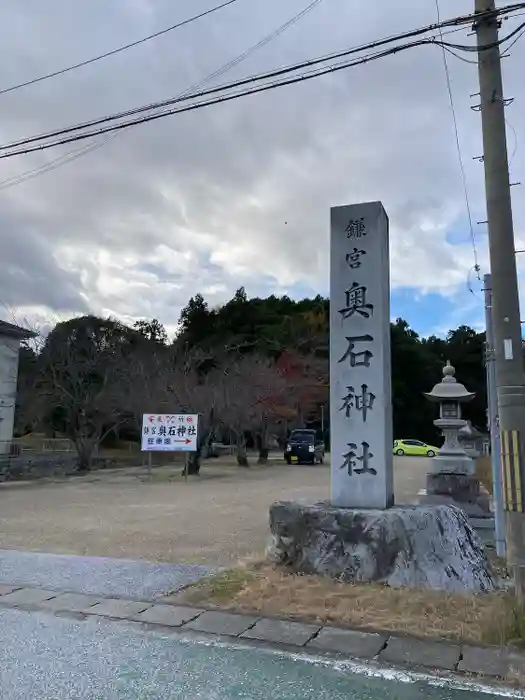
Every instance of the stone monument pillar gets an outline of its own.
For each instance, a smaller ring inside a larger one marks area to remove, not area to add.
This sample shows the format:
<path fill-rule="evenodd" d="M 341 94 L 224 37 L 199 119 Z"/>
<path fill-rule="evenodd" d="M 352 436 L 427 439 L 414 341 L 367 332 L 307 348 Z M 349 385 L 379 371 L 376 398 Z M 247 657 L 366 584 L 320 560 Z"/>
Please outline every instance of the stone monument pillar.
<path fill-rule="evenodd" d="M 386 509 L 393 505 L 393 452 L 390 355 L 389 225 L 386 213 L 380 202 L 331 208 L 330 325 L 331 498 L 332 504 L 337 507 Z"/>
<path fill-rule="evenodd" d="M 421 494 L 421 500 L 425 503 L 456 505 L 466 512 L 475 528 L 485 533 L 493 528 L 493 521 L 491 516 L 489 496 L 476 475 L 475 461 L 468 456 L 460 441 L 460 431 L 467 426 L 467 421 L 461 418 L 461 405 L 472 400 L 475 394 L 467 390 L 465 386 L 456 380 L 454 367 L 448 361 L 443 370 L 443 380 L 435 385 L 431 392 L 425 394 L 426 398 L 439 404 L 439 417 L 433 424 L 442 431 L 444 442 L 436 457 L 430 461 L 427 477 L 426 492 Z"/>
<path fill-rule="evenodd" d="M 295 573 L 318 574 L 353 583 L 373 581 L 395 586 L 477 592 L 493 590 L 495 583 L 489 567 L 485 551 L 462 510 L 444 505 L 394 506 L 390 341 L 388 219 L 381 202 L 332 208 L 331 214 L 330 335 L 331 487 L 331 502 L 279 501 L 270 506 L 270 534 L 267 547 L 267 558 Z M 457 454 L 454 427 L 460 421 L 458 396 L 450 388 L 455 382 L 453 376 L 445 381 L 450 401 L 444 401 L 439 424 L 449 438 L 440 464 L 447 473 L 429 476 L 429 488 L 437 492 L 448 483 L 449 472 L 460 480 L 473 478 L 470 460 Z"/>

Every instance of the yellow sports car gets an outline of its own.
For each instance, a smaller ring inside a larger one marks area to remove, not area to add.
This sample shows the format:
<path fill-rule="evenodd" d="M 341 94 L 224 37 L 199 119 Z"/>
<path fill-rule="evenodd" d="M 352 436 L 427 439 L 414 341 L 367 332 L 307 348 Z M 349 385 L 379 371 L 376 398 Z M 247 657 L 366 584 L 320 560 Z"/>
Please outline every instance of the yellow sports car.
<path fill-rule="evenodd" d="M 393 448 L 393 453 L 398 456 L 408 455 L 409 456 L 422 456 L 435 457 L 439 450 L 439 448 L 429 445 L 421 441 L 409 439 L 404 440 L 395 440 Z"/>

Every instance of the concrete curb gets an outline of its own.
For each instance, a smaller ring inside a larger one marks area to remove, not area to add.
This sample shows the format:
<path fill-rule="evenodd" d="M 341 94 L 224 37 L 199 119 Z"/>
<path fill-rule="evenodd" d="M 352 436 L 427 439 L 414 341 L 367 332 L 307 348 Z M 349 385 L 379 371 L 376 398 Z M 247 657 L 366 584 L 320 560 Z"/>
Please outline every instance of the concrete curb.
<path fill-rule="evenodd" d="M 463 643 L 421 639 L 393 634 L 358 630 L 243 613 L 196 608 L 171 602 L 161 597 L 154 600 L 132 600 L 4 584 L 0 584 L 0 607 L 28 611 L 38 611 L 79 620 L 93 619 L 131 622 L 146 630 L 159 630 L 219 637 L 249 644 L 268 645 L 288 651 L 300 651 L 357 661 L 368 662 L 404 669 L 492 681 L 511 683 L 521 688 L 525 687 L 525 654 L 507 647 L 482 647 Z"/>

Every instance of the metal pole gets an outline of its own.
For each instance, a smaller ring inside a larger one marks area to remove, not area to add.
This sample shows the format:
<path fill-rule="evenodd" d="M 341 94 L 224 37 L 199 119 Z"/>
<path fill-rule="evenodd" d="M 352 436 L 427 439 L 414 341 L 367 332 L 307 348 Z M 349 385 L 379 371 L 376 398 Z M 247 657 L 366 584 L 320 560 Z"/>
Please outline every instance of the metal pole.
<path fill-rule="evenodd" d="M 476 13 L 486 13 L 475 23 L 478 45 L 478 57 L 487 211 L 493 302 L 492 307 L 497 390 L 504 488 L 504 506 L 506 513 L 507 559 L 513 570 L 516 594 L 520 603 L 525 606 L 525 517 L 523 512 L 525 477 L 525 384 L 513 224 L 506 139 L 505 102 L 503 90 L 497 13 L 494 0 L 475 0 Z"/>
<path fill-rule="evenodd" d="M 502 557 L 506 554 L 505 537 L 505 521 L 503 507 L 500 440 L 498 420 L 496 382 L 496 372 L 494 352 L 494 344 L 492 322 L 492 301 L 491 274 L 485 274 L 484 279 L 485 313 L 486 321 L 486 365 L 487 383 L 488 425 L 490 433 L 493 498 L 495 518 L 495 542 L 497 555 Z"/>

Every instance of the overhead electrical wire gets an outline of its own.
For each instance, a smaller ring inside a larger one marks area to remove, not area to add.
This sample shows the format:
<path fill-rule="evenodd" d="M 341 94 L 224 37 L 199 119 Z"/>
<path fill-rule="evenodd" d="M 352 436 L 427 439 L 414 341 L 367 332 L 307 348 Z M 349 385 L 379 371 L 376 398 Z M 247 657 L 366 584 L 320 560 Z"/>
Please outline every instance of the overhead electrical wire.
<path fill-rule="evenodd" d="M 120 132 L 112 132 L 109 136 L 94 143 L 74 149 L 63 154 L 42 165 L 23 172 L 15 176 L 6 179 L 0 182 L 0 191 L 10 188 L 54 170 L 78 159 L 104 146 L 115 138 L 120 135 Z"/>
<path fill-rule="evenodd" d="M 154 33 L 140 39 L 91 58 L 44 75 L 29 80 L 0 90 L 0 95 L 5 94 L 50 79 L 74 70 L 91 64 L 134 47 L 196 21 L 237 2 L 239 0 L 226 0 L 225 2 L 175 24 Z"/>
<path fill-rule="evenodd" d="M 110 115 L 75 124 L 70 127 L 42 133 L 30 138 L 24 139 L 0 146 L 0 151 L 35 141 L 53 137 L 66 131 L 73 131 L 94 126 L 160 108 L 172 105 L 185 100 L 198 98 L 244 85 L 275 77 L 324 63 L 333 60 L 390 44 L 403 39 L 421 35 L 437 29 L 437 25 L 433 24 L 419 29 L 390 36 L 386 38 L 347 49 L 289 65 L 267 72 L 255 74 L 232 82 L 219 85 L 204 91 L 183 94 L 160 101 Z M 437 42 L 437 36 L 430 40 L 426 39 L 424 43 Z M 462 48 L 461 45 L 449 44 L 453 46 Z M 451 20 L 443 24 L 448 26 Z M 461 27 L 455 31 L 461 31 Z"/>
<path fill-rule="evenodd" d="M 513 47 L 522 37 L 525 33 L 525 27 L 522 32 L 517 35 L 512 43 L 508 46 L 505 49 L 506 52 L 510 51 Z"/>
<path fill-rule="evenodd" d="M 314 0 L 305 7 L 281 25 L 244 51 L 211 73 L 202 80 L 190 86 L 177 96 L 182 97 L 200 88 L 235 67 L 258 50 L 265 46 L 298 22 L 324 0 Z M 81 149 L 74 149 L 43 165 L 24 172 L 0 182 L 0 190 L 4 190 L 56 169 L 81 157 L 105 145 L 122 132 L 113 132 L 109 137 Z"/>
<path fill-rule="evenodd" d="M 203 12 L 137 40 L 108 51 L 104 53 L 66 67 L 11 86 L 7 88 L 0 89 L 0 95 L 21 89 L 64 74 L 77 69 L 94 63 L 117 54 L 175 30 L 222 9 L 238 1 L 236 0 L 226 0 L 226 1 Z M 517 9 L 521 9 L 525 7 L 525 3 L 517 3 L 499 9 L 498 13 L 503 14 L 507 14 L 512 12 Z"/>
<path fill-rule="evenodd" d="M 468 186 L 463 157 L 457 117 L 454 100 L 450 73 L 445 46 L 442 46 L 442 53 L 445 77 L 454 130 L 457 154 L 459 163 L 469 227 L 470 234 L 474 258 L 474 268 L 480 280 L 480 269 L 475 236 L 472 213 L 469 197 Z M 435 0 L 438 23 L 441 23 L 440 0 Z M 440 27 L 439 32 L 441 41 L 443 41 L 443 33 Z"/>
<path fill-rule="evenodd" d="M 518 34 L 510 46 L 506 47 L 505 51 L 508 52 L 522 37 L 525 33 L 525 29 L 519 33 L 520 27 L 519 27 L 505 39 L 499 41 L 494 45 L 498 45 L 505 41 L 506 41 L 516 34 Z M 448 47 L 443 47 L 447 52 L 463 62 L 478 66 L 477 60 L 470 60 L 463 57 L 456 53 Z M 525 13 L 517 13 L 508 15 L 503 18 L 506 20 L 519 17 L 525 15 Z M 474 53 L 478 52 L 478 47 L 470 47 L 468 50 Z M 495 11 L 496 13 L 500 13 L 506 8 L 501 8 Z M 512 6 L 512 10 L 516 6 Z"/>
<path fill-rule="evenodd" d="M 183 98 L 173 98 L 157 105 L 162 106 L 200 97 L 205 97 L 256 82 L 297 72 L 299 68 L 310 67 L 309 71 L 284 79 L 271 82 L 251 88 L 156 113 L 150 114 L 133 120 L 87 132 L 71 135 L 74 132 L 92 126 L 122 118 L 131 112 L 121 113 L 19 141 L 0 147 L 1 150 L 14 149 L 21 146 L 52 138 L 57 140 L 2 154 L 0 158 L 5 158 L 32 152 L 110 132 L 124 129 L 137 124 L 144 123 L 170 115 L 190 111 L 257 93 L 311 79 L 323 75 L 359 65 L 418 46 L 427 45 L 447 46 L 460 50 L 477 50 L 470 46 L 441 41 L 434 35 L 433 37 L 395 46 L 383 51 L 376 52 L 352 61 L 345 61 L 327 66 L 317 65 L 341 57 L 346 57 L 359 51 L 391 43 L 393 39 L 386 39 L 371 43 L 358 48 L 353 48 L 324 57 L 307 61 L 266 73 L 253 76 L 198 93 L 194 93 Z M 483 12 L 474 16 L 470 15 L 445 21 L 439 25 L 429 25 L 433 29 L 467 23 L 479 18 Z M 403 33 L 402 37 L 416 36 L 429 31 L 428 27 Z M 501 44 L 509 40 L 525 26 L 524 24 L 496 43 Z M 151 111 L 151 106 L 130 111 L 134 113 L 148 109 Z M 493 45 L 486 45 L 479 50 L 491 49 Z M 525 7 L 524 2 L 518 7 Z"/>
<path fill-rule="evenodd" d="M 522 23 L 506 36 L 496 42 L 480 47 L 476 45 L 466 46 L 468 45 L 461 45 L 447 44 L 447 46 L 477 53 L 481 50 L 487 50 L 503 44 L 521 32 L 521 30 L 525 27 L 525 23 Z M 525 7 L 525 3 L 521 3 L 520 5 L 510 8 L 503 8 L 492 11 L 480 12 L 470 16 L 472 20 L 476 23 L 485 17 L 507 15 L 511 13 L 513 9 L 521 9 L 521 7 Z"/>
<path fill-rule="evenodd" d="M 392 43 L 399 39 L 415 37 L 436 29 L 468 23 L 488 13 L 480 13 L 464 16 L 445 21 L 440 25 L 434 24 L 421 28 L 355 47 L 351 49 L 330 54 L 282 68 L 271 72 L 258 74 L 236 82 L 215 87 L 210 90 L 196 93 L 179 95 L 160 102 L 152 103 L 104 117 L 80 123 L 68 128 L 45 133 L 26 139 L 1 146 L 0 150 L 10 148 L 62 134 L 67 131 L 74 131 L 112 121 L 173 104 L 188 99 L 192 99 L 216 92 L 280 75 L 337 58 L 361 52 L 366 49 L 375 48 Z M 477 51 L 477 47 L 446 42 L 439 42 L 434 38 L 432 43 L 440 43 L 440 45 L 465 51 Z M 500 40 L 498 44 L 507 41 L 520 31 L 525 25 L 524 23 L 506 37 Z M 525 7 L 525 2 L 512 7 Z"/>
<path fill-rule="evenodd" d="M 512 152 L 510 156 L 509 163 L 509 165 L 511 165 L 514 159 L 517 152 L 518 146 L 518 136 L 516 130 L 513 126 L 508 120 L 509 119 L 505 118 L 505 121 L 508 128 L 512 131 L 514 139 L 514 144 Z"/>
<path fill-rule="evenodd" d="M 463 62 L 473 65 L 478 65 L 478 61 L 477 60 L 473 60 L 467 59 L 457 53 L 451 49 L 443 45 L 442 49 L 457 59 Z"/>
<path fill-rule="evenodd" d="M 313 0 L 304 8 L 272 32 L 227 63 L 208 76 L 204 81 L 208 82 L 226 72 L 254 53 L 256 51 L 265 46 L 298 22 L 318 5 L 323 1 L 321 0 Z M 191 86 L 186 92 L 191 91 L 195 86 Z M 198 87 L 203 83 L 199 83 L 196 87 Z"/>
<path fill-rule="evenodd" d="M 170 115 L 177 114 L 233 100 L 245 96 L 258 93 L 308 80 L 323 75 L 370 62 L 418 46 L 434 44 L 435 40 L 421 40 L 372 54 L 350 61 L 344 61 L 324 67 L 310 68 L 310 70 L 286 79 L 276 80 L 254 87 L 196 102 L 140 117 L 118 124 L 98 128 L 96 131 L 77 133 L 79 127 L 69 128 L 52 134 L 57 140 L 38 144 L 27 148 L 0 153 L 0 159 L 33 152 L 111 132 L 128 128 L 132 126 L 163 118 Z M 25 141 L 0 147 L 0 151 L 15 147 L 21 146 L 43 140 L 47 137 L 33 137 Z M 215 89 L 207 91 L 208 95 L 219 92 Z M 67 135 L 60 139 L 60 135 Z M 234 83 L 233 87 L 238 87 Z"/>

